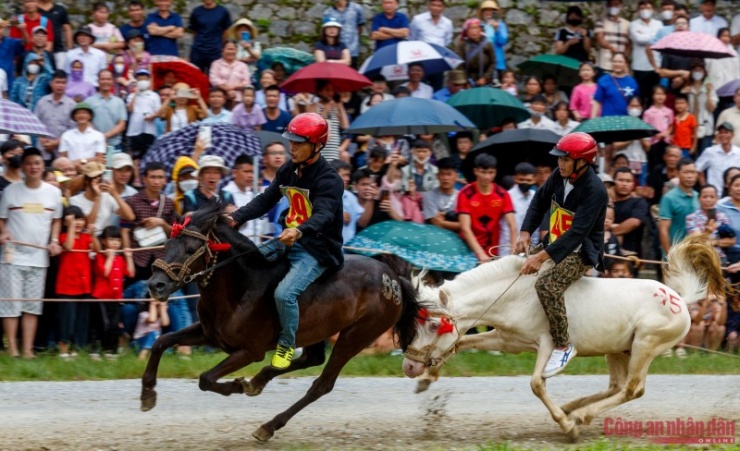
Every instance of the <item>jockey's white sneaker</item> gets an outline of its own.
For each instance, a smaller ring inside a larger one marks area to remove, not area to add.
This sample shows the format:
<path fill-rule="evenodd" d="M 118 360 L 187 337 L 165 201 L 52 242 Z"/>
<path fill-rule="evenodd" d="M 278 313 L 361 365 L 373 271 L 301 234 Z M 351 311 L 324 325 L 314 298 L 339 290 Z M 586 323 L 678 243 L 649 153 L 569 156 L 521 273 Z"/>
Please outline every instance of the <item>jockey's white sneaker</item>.
<path fill-rule="evenodd" d="M 566 350 L 554 349 L 550 357 L 542 374 L 542 378 L 548 378 L 556 375 L 562 371 L 577 353 L 573 345 L 574 344 L 569 344 Z"/>

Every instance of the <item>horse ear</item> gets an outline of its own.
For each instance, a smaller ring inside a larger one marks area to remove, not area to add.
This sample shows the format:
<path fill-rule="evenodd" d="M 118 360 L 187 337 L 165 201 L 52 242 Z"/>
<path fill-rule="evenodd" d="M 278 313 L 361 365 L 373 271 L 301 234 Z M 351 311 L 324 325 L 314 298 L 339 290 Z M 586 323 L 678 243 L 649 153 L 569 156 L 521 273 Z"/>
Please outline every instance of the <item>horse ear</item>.
<path fill-rule="evenodd" d="M 442 306 L 447 307 L 449 302 L 449 296 L 444 289 L 440 289 L 439 293 L 440 301 Z"/>
<path fill-rule="evenodd" d="M 415 287 L 416 291 L 418 292 L 425 278 L 429 271 L 425 268 L 424 268 L 417 274 L 412 274 L 411 279 L 412 283 Z"/>

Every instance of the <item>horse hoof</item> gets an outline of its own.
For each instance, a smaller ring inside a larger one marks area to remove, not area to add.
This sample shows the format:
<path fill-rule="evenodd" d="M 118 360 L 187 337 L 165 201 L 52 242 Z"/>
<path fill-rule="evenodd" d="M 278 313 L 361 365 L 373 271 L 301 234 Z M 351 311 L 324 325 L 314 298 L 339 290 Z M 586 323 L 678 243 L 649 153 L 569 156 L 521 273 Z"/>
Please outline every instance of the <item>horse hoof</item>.
<path fill-rule="evenodd" d="M 157 396 L 156 391 L 152 390 L 145 393 L 141 395 L 141 411 L 146 412 L 152 409 L 156 406 L 156 400 Z"/>
<path fill-rule="evenodd" d="M 242 377 L 240 377 L 235 379 L 236 382 L 240 383 L 243 389 L 244 394 L 251 397 L 259 395 L 263 390 L 264 387 L 260 388 L 256 388 L 252 385 L 251 381 L 247 381 Z"/>
<path fill-rule="evenodd" d="M 574 423 L 570 429 L 566 431 L 566 436 L 569 442 L 571 443 L 575 443 L 578 441 L 580 434 L 580 429 L 578 425 L 575 424 Z"/>
<path fill-rule="evenodd" d="M 429 388 L 431 384 L 430 380 L 425 379 L 423 380 L 419 380 L 415 392 L 416 394 L 424 392 Z"/>
<path fill-rule="evenodd" d="M 270 432 L 262 426 L 261 426 L 253 432 L 252 435 L 254 438 L 261 442 L 265 442 L 272 438 L 273 434 L 274 433 Z"/>

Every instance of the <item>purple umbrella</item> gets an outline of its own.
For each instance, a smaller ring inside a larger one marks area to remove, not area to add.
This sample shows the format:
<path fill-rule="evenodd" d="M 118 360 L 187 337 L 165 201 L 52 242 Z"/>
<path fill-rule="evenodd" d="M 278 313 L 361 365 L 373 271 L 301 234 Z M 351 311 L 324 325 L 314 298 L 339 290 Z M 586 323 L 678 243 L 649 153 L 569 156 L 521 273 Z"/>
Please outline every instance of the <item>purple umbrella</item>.
<path fill-rule="evenodd" d="M 739 88 L 740 90 L 740 79 L 736 79 L 725 84 L 718 89 L 715 93 L 720 97 L 732 97 Z"/>
<path fill-rule="evenodd" d="M 52 137 L 53 135 L 49 132 L 45 126 L 31 111 L 20 105 L 8 100 L 0 99 L 0 133 L 4 133 L 32 135 Z"/>

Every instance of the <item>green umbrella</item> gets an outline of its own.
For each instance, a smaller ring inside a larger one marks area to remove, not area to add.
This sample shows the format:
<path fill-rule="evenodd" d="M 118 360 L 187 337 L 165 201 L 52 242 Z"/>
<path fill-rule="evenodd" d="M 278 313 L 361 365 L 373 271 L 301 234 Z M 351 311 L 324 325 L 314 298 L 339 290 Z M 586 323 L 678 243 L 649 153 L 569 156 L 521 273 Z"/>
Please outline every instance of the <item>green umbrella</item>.
<path fill-rule="evenodd" d="M 298 70 L 310 64 L 315 62 L 315 58 L 312 54 L 302 51 L 287 47 L 275 47 L 264 50 L 257 64 L 260 71 L 271 68 L 272 64 L 277 62 L 282 63 L 285 68 L 287 76 L 291 75 Z"/>
<path fill-rule="evenodd" d="M 558 85 L 565 86 L 574 86 L 581 81 L 578 76 L 580 61 L 563 55 L 542 54 L 534 57 L 522 63 L 517 66 L 523 74 L 536 76 L 542 78 L 547 75 L 552 75 L 556 77 Z"/>
<path fill-rule="evenodd" d="M 349 251 L 364 255 L 371 256 L 386 252 L 394 254 L 419 268 L 459 273 L 471 269 L 477 265 L 477 260 L 474 254 L 456 233 L 431 225 L 389 220 L 375 224 L 363 230 L 346 244 Z"/>
<path fill-rule="evenodd" d="M 606 116 L 592 119 L 585 121 L 573 131 L 588 133 L 598 142 L 607 144 L 619 141 L 630 141 L 644 138 L 652 136 L 658 133 L 655 128 L 643 121 L 637 118 L 629 116 Z"/>
<path fill-rule="evenodd" d="M 517 123 L 529 119 L 530 114 L 520 100 L 508 93 L 500 89 L 488 87 L 477 87 L 459 92 L 448 99 L 447 103 L 462 113 L 474 123 L 479 130 L 488 130 L 493 127 L 500 125 L 504 119 L 513 118 Z"/>

